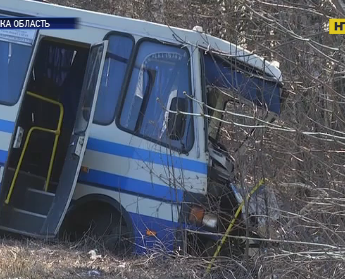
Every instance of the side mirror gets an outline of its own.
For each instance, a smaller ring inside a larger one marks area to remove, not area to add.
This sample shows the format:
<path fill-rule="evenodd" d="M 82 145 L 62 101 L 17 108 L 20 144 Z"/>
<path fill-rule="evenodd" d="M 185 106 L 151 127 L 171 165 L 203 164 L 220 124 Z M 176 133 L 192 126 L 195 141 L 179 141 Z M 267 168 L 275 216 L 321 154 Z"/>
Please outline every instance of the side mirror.
<path fill-rule="evenodd" d="M 179 140 L 183 137 L 185 129 L 186 121 L 186 115 L 178 112 L 187 112 L 188 110 L 188 100 L 185 98 L 178 97 L 174 97 L 171 101 L 169 116 L 168 125 L 167 126 L 168 134 L 169 138 L 173 140 Z"/>

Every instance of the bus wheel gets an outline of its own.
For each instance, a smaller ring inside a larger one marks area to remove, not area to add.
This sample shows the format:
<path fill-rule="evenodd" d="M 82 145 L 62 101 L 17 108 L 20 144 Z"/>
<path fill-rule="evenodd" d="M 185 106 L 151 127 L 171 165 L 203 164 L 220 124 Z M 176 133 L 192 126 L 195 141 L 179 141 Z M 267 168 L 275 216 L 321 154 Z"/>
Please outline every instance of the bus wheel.
<path fill-rule="evenodd" d="M 124 221 L 121 217 L 119 213 L 115 212 L 103 212 L 100 214 L 92 220 L 91 230 L 92 236 L 96 238 L 100 243 L 105 248 L 111 252 L 118 255 L 125 255 L 130 252 L 132 246 L 130 240 L 131 234 L 126 225 Z"/>

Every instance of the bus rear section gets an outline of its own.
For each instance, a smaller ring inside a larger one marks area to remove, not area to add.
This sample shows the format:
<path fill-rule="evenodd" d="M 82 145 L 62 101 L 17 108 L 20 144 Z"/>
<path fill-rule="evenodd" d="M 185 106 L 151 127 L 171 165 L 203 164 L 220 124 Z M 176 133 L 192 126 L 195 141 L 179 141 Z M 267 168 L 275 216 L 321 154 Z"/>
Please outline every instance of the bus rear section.
<path fill-rule="evenodd" d="M 30 44 L 22 45 L 12 38 L 0 41 L 0 66 L 2 70 L 0 76 L 1 91 L 0 96 L 0 162 L 2 178 L 0 200 L 1 204 L 0 217 L 0 229 L 7 231 L 38 237 L 55 237 L 60 226 L 73 194 L 87 142 L 90 121 L 93 117 L 94 109 L 108 41 L 101 42 L 95 45 L 67 40 L 62 37 L 51 37 L 35 33 Z"/>

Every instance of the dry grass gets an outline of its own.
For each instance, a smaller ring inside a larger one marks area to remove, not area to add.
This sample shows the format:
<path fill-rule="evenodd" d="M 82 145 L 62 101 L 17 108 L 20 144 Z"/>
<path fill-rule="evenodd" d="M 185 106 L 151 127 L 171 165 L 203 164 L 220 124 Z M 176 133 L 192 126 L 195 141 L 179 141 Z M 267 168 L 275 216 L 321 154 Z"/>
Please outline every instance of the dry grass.
<path fill-rule="evenodd" d="M 26 239 L 22 241 L 16 240 L 3 240 L 0 244 L 0 279 L 21 279 L 44 278 L 55 279 L 106 278 L 167 278 L 192 278 L 199 277 L 196 272 L 191 266 L 197 267 L 195 260 L 186 258 L 172 259 L 164 259 L 162 254 L 156 254 L 123 260 L 117 258 L 101 249 L 97 249 L 95 253 L 89 251 L 94 251 L 91 246 L 81 244 L 81 242 L 76 245 L 69 243 L 58 243 L 50 244 Z"/>

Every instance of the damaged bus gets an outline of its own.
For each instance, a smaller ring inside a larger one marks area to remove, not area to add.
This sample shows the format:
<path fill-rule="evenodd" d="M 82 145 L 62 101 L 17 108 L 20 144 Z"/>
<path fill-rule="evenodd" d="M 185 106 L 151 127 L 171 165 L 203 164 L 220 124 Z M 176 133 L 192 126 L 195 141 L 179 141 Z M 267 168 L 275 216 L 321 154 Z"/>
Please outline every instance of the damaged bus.
<path fill-rule="evenodd" d="M 206 232 L 223 234 L 242 200 L 236 180 L 233 158 L 219 140 L 222 112 L 229 101 L 248 102 L 264 110 L 271 116 L 279 116 L 282 104 L 282 78 L 280 70 L 272 64 L 242 48 L 204 33 L 200 27 L 188 30 L 132 19 L 28 0 L 5 0 L 0 3 L 0 17 L 79 17 L 79 28 L 71 30 L 0 30 L 0 181 L 1 185 L 0 230 L 43 239 L 54 238 L 65 232 L 78 237 L 89 231 L 100 237 L 114 250 L 126 249 L 136 253 L 142 253 L 156 247 L 170 251 L 185 246 L 185 231 L 195 231 L 192 236 L 202 236 L 214 241 L 215 236 L 207 236 Z"/>

